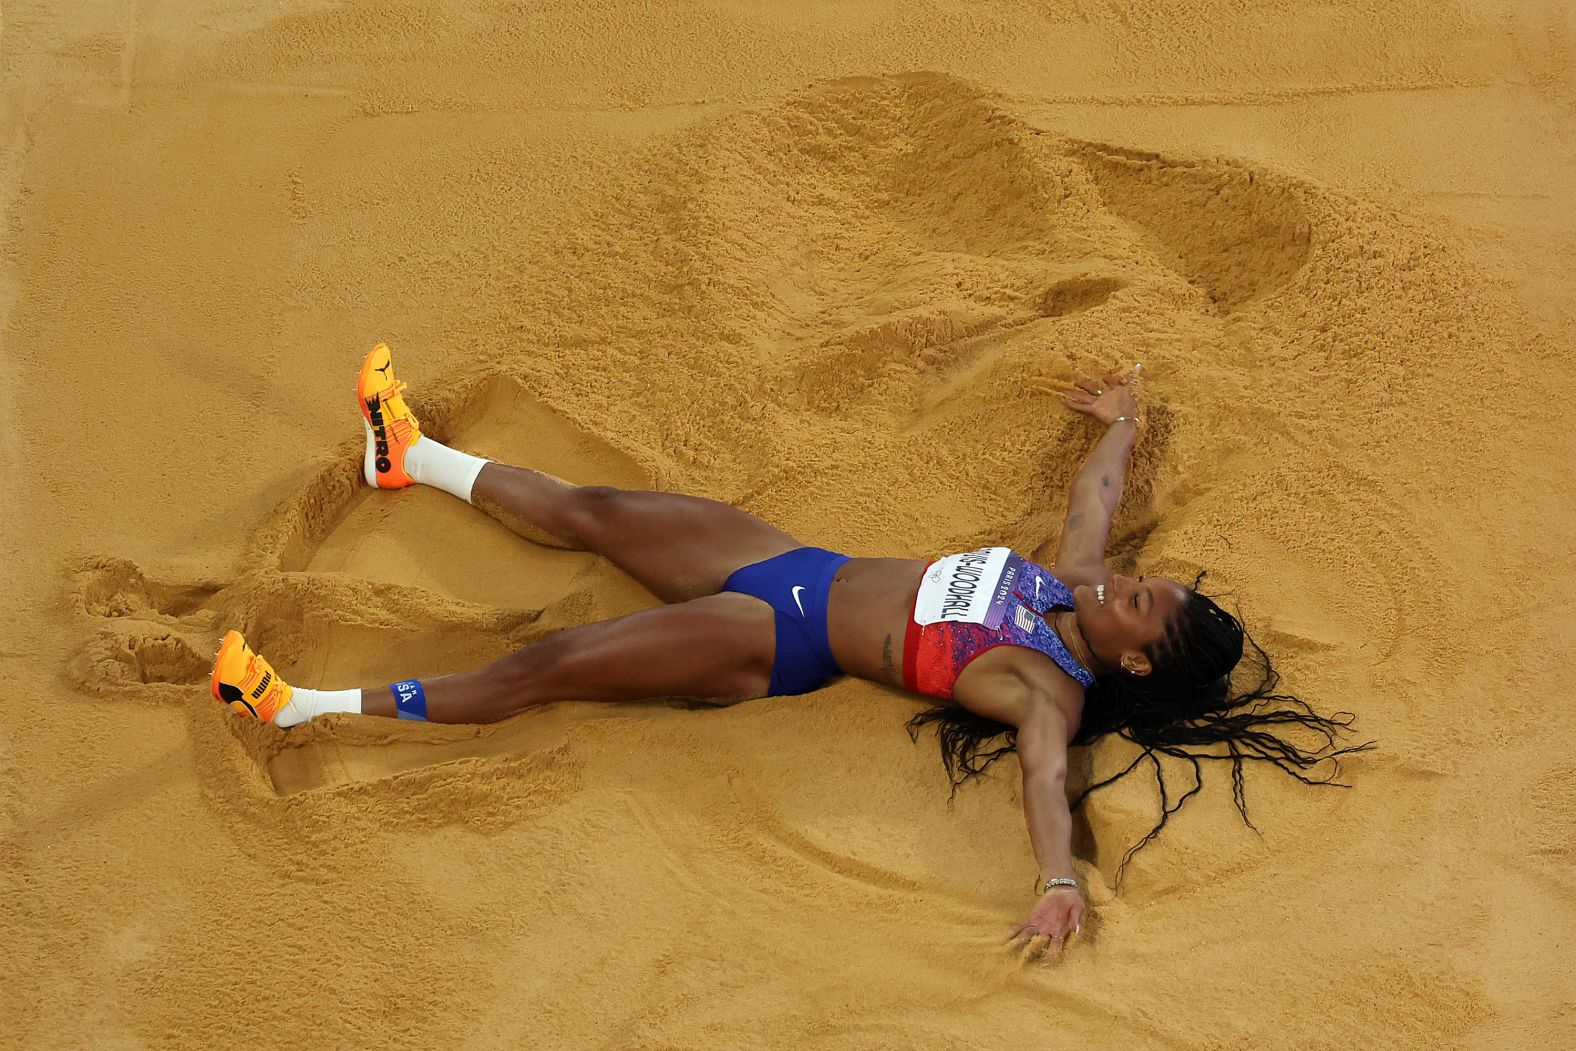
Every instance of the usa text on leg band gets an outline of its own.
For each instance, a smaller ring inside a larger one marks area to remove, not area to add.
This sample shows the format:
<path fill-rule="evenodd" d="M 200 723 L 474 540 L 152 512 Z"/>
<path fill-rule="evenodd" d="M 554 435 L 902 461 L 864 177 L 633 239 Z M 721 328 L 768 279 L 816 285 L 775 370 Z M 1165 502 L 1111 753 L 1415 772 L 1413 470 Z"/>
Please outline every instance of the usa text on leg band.
<path fill-rule="evenodd" d="M 427 721 L 426 699 L 423 687 L 419 680 L 412 679 L 392 683 L 390 689 L 395 699 L 398 719 L 411 720 Z"/>

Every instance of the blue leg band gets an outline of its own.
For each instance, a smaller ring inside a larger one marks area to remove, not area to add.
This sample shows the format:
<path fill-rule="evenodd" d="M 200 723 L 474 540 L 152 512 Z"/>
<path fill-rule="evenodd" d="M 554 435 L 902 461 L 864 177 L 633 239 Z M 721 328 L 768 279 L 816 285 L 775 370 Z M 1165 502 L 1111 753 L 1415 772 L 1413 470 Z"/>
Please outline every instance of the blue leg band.
<path fill-rule="evenodd" d="M 398 718 L 404 720 L 412 720 L 427 721 L 427 714 L 425 692 L 419 680 L 413 679 L 393 683 L 390 687 L 396 702 Z"/>

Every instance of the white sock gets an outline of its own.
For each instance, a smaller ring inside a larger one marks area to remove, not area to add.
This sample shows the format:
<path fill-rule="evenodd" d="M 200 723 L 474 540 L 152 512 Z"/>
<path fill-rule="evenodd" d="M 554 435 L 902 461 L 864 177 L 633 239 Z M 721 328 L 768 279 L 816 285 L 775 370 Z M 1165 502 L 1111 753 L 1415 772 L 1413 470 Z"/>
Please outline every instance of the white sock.
<path fill-rule="evenodd" d="M 405 453 L 404 469 L 416 482 L 438 488 L 469 503 L 471 492 L 476 478 L 489 461 L 446 446 L 423 434 Z"/>
<path fill-rule="evenodd" d="M 275 716 L 275 725 L 285 728 L 307 721 L 319 715 L 335 712 L 362 713 L 362 690 L 358 689 L 332 691 L 328 690 L 315 690 L 292 687 L 291 701 Z"/>

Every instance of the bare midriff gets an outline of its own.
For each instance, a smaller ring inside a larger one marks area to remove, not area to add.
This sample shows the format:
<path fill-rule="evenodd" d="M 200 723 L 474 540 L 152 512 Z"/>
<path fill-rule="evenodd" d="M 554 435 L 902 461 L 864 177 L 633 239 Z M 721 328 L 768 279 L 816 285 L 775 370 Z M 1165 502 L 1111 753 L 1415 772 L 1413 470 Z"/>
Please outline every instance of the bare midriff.
<path fill-rule="evenodd" d="M 853 558 L 837 571 L 828 598 L 828 635 L 833 656 L 847 674 L 903 687 L 903 652 L 906 629 L 911 618 L 924 569 L 928 563 L 922 560 L 894 558 Z"/>

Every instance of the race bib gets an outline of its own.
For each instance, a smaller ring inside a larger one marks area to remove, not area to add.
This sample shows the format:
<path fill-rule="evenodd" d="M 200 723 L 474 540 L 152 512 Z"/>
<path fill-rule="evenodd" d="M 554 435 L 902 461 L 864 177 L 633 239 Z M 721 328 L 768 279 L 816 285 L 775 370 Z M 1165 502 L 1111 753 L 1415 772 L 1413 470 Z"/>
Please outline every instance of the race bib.
<path fill-rule="evenodd" d="M 938 561 L 927 570 L 921 584 L 914 610 L 914 621 L 922 626 L 940 622 L 980 624 L 993 629 L 999 627 L 1004 617 L 1008 598 L 1024 563 L 1009 548 L 995 547 L 949 556 Z"/>

